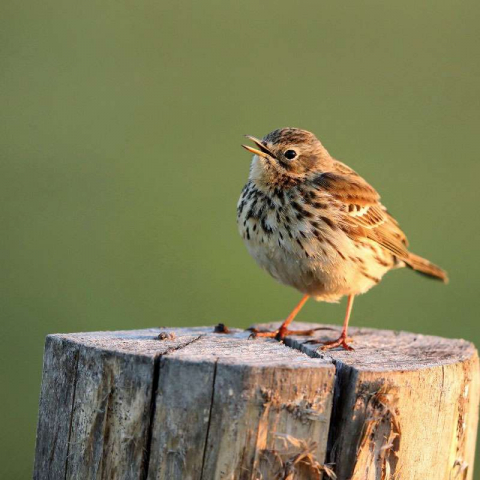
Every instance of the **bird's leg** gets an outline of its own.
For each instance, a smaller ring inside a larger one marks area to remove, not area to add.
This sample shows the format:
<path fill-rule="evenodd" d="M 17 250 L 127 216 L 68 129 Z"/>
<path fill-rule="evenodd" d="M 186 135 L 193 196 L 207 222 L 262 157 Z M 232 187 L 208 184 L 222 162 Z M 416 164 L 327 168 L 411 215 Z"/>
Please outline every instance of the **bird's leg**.
<path fill-rule="evenodd" d="M 252 337 L 266 337 L 275 338 L 278 340 L 283 340 L 286 336 L 291 335 L 311 335 L 318 329 L 300 330 L 289 330 L 288 327 L 302 308 L 308 299 L 310 295 L 304 295 L 300 301 L 293 310 L 287 318 L 277 330 L 273 331 L 259 331 L 254 328 L 250 329 L 252 332 Z"/>
<path fill-rule="evenodd" d="M 349 295 L 348 297 L 346 313 L 341 334 L 339 338 L 335 340 L 322 343 L 322 347 L 318 347 L 322 350 L 326 350 L 331 349 L 338 347 L 342 347 L 343 349 L 351 351 L 354 350 L 346 341 L 351 340 L 347 337 L 347 333 L 349 321 L 353 305 L 354 295 Z"/>

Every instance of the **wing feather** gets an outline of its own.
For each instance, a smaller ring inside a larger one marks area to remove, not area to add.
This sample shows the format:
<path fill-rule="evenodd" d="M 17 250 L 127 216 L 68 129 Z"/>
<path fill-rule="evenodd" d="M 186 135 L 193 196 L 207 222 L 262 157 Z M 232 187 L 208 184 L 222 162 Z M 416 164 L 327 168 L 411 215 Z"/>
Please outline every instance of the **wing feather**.
<path fill-rule="evenodd" d="M 335 161 L 333 171 L 324 173 L 315 178 L 314 183 L 318 188 L 328 192 L 331 196 L 341 204 L 347 234 L 353 238 L 367 238 L 374 241 L 399 258 L 406 260 L 409 255 L 407 250 L 408 242 L 405 235 L 394 218 L 387 212 L 385 207 L 380 202 L 380 197 L 376 190 L 359 175 L 341 162 Z"/>

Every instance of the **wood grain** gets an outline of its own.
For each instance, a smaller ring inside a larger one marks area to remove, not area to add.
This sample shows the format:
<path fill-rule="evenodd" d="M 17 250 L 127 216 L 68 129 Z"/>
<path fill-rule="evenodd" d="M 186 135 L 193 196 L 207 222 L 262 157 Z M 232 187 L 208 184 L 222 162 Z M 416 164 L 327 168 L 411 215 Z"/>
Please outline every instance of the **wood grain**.
<path fill-rule="evenodd" d="M 124 332 L 101 332 L 48 336 L 45 359 L 55 357 L 56 363 L 46 362 L 40 407 L 35 478 L 59 478 L 54 470 L 44 466 L 49 453 L 45 448 L 56 435 L 65 448 L 57 454 L 57 462 L 62 468 L 61 478 L 140 479 L 211 479 L 282 478 L 289 459 L 299 453 L 291 446 L 286 459 L 281 456 L 283 440 L 308 443 L 312 458 L 321 466 L 325 460 L 336 368 L 330 362 L 312 358 L 273 340 L 257 342 L 248 339 L 249 334 L 234 329 L 231 335 L 214 334 L 211 327 L 193 329 L 164 329 L 166 340 L 158 340 L 159 329 Z M 51 388 L 58 373 L 66 370 L 60 365 L 66 355 L 70 361 L 69 373 L 63 382 L 69 386 L 68 408 L 58 410 L 61 401 L 52 402 Z M 296 468 L 299 480 L 310 478 L 310 469 Z M 49 344 L 60 343 L 63 347 L 50 354 Z M 57 423 L 69 426 L 58 433 Z"/>
<path fill-rule="evenodd" d="M 472 478 L 478 418 L 479 390 L 479 362 L 475 347 L 467 341 L 383 330 L 352 328 L 350 332 L 354 340 L 355 351 L 318 351 L 318 345 L 305 344 L 306 338 L 288 339 L 289 345 L 312 356 L 330 360 L 336 365 L 336 379 L 335 404 L 330 431 L 328 461 L 334 463 L 338 479 L 432 479 L 447 480 Z M 339 332 L 317 333 L 317 338 L 323 341 L 333 339 Z M 297 323 L 294 328 L 308 328 L 311 324 Z"/>
<path fill-rule="evenodd" d="M 248 340 L 249 333 L 232 328 L 230 334 L 213 334 L 213 327 L 200 327 L 49 335 L 46 342 L 35 461 L 34 479 L 60 479 L 218 480 L 255 480 L 337 478 L 341 480 L 396 480 L 401 479 L 472 480 L 479 402 L 479 370 L 477 351 L 468 341 L 369 329 L 352 329 L 355 351 L 320 351 L 303 337 L 289 338 L 284 345 L 270 339 Z M 319 340 L 329 340 L 338 332 L 326 330 L 317 334 Z M 319 325 L 296 324 L 293 328 L 304 329 Z M 260 328 L 275 328 L 279 324 L 264 324 Z"/>

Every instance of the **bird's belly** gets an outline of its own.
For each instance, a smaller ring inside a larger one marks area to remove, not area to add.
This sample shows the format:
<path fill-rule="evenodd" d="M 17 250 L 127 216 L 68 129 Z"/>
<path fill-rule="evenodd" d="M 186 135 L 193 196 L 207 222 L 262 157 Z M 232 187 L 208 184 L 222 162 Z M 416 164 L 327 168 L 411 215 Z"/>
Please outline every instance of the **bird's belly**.
<path fill-rule="evenodd" d="M 292 244 L 288 248 L 282 247 L 277 235 L 273 234 L 267 237 L 244 239 L 247 249 L 258 265 L 264 269 L 279 282 L 292 287 L 319 300 L 330 302 L 336 302 L 345 295 L 358 294 L 364 293 L 379 282 L 385 273 L 395 266 L 393 258 L 385 253 L 381 248 L 370 245 L 364 246 L 356 244 L 349 239 L 344 239 L 343 244 L 337 247 L 323 248 L 323 254 L 306 255 L 304 251 Z M 305 242 L 305 250 L 309 251 L 309 242 Z M 310 251 L 315 248 L 314 239 Z"/>
<path fill-rule="evenodd" d="M 301 291 L 305 291 L 315 280 L 311 273 L 311 265 L 299 256 L 293 254 L 280 247 L 273 241 L 269 241 L 260 244 L 254 241 L 245 241 L 246 245 L 249 252 L 259 266 L 266 270 L 269 274 L 281 283 L 294 287 Z"/>

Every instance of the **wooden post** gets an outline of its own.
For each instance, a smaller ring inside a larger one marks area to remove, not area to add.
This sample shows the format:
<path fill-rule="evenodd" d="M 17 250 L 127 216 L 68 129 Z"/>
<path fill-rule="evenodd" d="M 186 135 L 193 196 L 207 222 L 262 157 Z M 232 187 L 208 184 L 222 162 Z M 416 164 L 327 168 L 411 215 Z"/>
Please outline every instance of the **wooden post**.
<path fill-rule="evenodd" d="M 477 352 L 470 342 L 399 332 L 352 328 L 355 351 L 318 352 L 316 346 L 304 343 L 308 338 L 291 338 L 283 345 L 274 340 L 248 339 L 248 333 L 236 329 L 227 334 L 213 333 L 213 327 L 48 335 L 46 342 L 34 472 L 34 479 L 263 480 L 351 479 L 356 480 L 472 480 L 479 402 L 479 368 Z M 325 340 L 338 333 L 326 330 L 316 336 Z M 297 324 L 295 328 L 310 328 L 312 324 Z"/>

